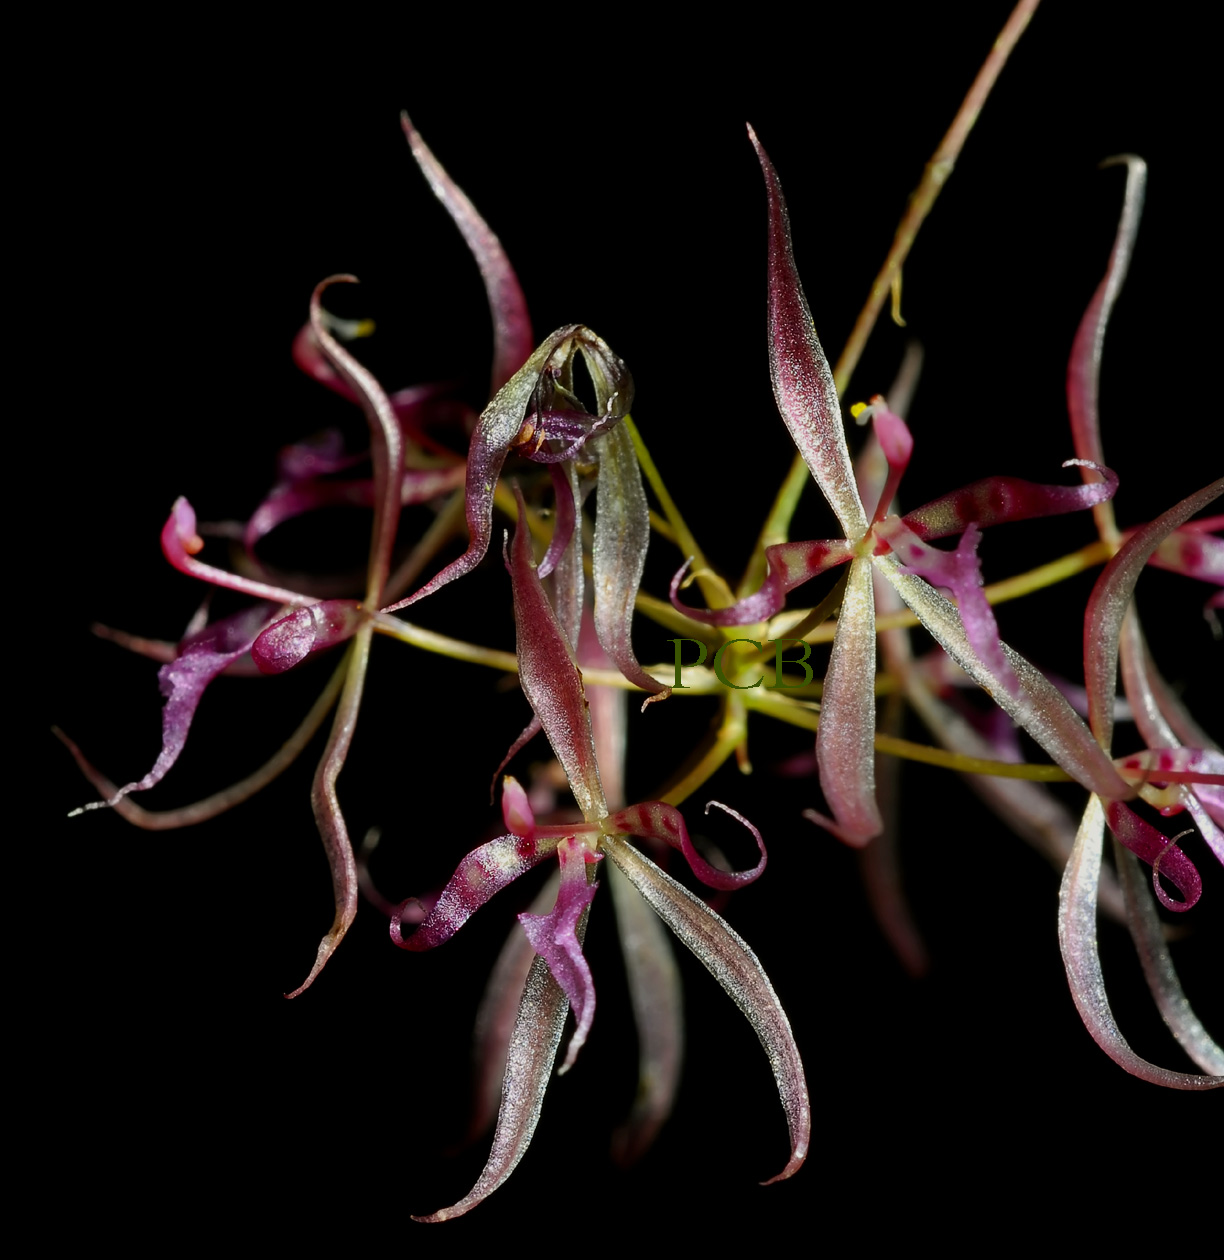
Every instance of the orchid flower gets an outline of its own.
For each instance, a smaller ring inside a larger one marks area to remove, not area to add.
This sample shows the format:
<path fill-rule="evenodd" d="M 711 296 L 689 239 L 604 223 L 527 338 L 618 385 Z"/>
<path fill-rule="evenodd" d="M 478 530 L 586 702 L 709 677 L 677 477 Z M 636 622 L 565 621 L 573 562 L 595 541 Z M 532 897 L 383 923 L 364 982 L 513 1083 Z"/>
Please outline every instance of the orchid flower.
<path fill-rule="evenodd" d="M 312 804 L 332 872 L 335 914 L 305 981 L 288 996 L 298 995 L 313 982 L 351 926 L 357 910 L 357 871 L 335 785 L 352 740 L 362 696 L 372 635 L 376 629 L 398 633 L 398 625 L 379 624 L 376 611 L 385 603 L 401 506 L 442 493 L 454 484 L 453 470 L 405 469 L 404 446 L 437 397 L 433 387 L 388 397 L 372 374 L 341 346 L 334 333 L 355 334 L 324 311 L 321 297 L 330 284 L 354 281 L 345 275 L 322 282 L 312 295 L 308 335 L 299 335 L 294 355 L 312 376 L 363 407 L 370 425 L 372 481 L 346 484 L 317 480 L 322 474 L 339 471 L 348 463 L 333 438 L 321 448 L 293 448 L 282 458 L 281 479 L 242 532 L 248 551 L 275 525 L 292 516 L 339 500 L 373 507 L 373 527 L 363 599 L 319 599 L 315 594 L 221 569 L 198 558 L 204 547 L 192 505 L 184 498 L 177 499 L 160 537 L 165 558 L 179 571 L 213 586 L 251 596 L 261 603 L 218 623 L 191 631 L 158 675 L 167 702 L 163 714 L 163 749 L 150 773 L 118 789 L 65 738 L 84 773 L 106 796 L 88 809 L 112 805 L 137 825 L 158 828 L 200 822 L 244 800 L 281 772 L 304 746 L 334 704 L 338 712 L 312 787 Z M 251 658 L 262 673 L 280 673 L 317 651 L 350 642 L 343 663 L 295 735 L 259 772 L 195 805 L 160 816 L 130 804 L 128 794 L 149 789 L 166 776 L 183 749 L 196 710 L 208 685 L 221 673 Z M 529 349 L 531 333 L 521 288 L 497 239 L 404 117 L 404 128 L 415 158 L 471 247 L 483 275 L 494 322 L 494 385 L 498 387 Z"/>
<path fill-rule="evenodd" d="M 562 766 L 585 821 L 579 824 L 537 825 L 525 792 L 512 777 L 503 782 L 502 811 L 508 834 L 474 849 L 462 862 L 432 908 L 410 936 L 402 931 L 407 902 L 391 922 L 392 939 L 407 950 L 425 950 L 444 942 L 493 894 L 554 853 L 561 864 L 556 902 L 548 914 L 520 914 L 520 922 L 536 957 L 527 977 L 508 1048 L 502 1100 L 490 1158 L 470 1193 L 452 1206 L 419 1219 L 434 1222 L 465 1214 L 505 1182 L 525 1153 L 538 1121 L 544 1092 L 561 1039 L 566 1011 L 572 1006 L 577 1021 L 561 1071 L 571 1068 L 591 1028 L 595 1009 L 594 985 L 582 949 L 587 914 L 596 890 L 591 879 L 606 857 L 707 967 L 748 1018 L 766 1050 L 778 1085 L 791 1137 L 791 1158 L 773 1181 L 790 1177 L 805 1160 L 810 1134 L 810 1107 L 802 1067 L 786 1015 L 754 953 L 719 916 L 624 840 L 630 835 L 664 842 L 680 850 L 703 883 L 722 889 L 740 888 L 763 873 L 766 857 L 761 836 L 746 819 L 722 804 L 710 803 L 748 827 L 759 847 L 761 859 L 750 871 L 720 872 L 697 854 L 679 811 L 657 800 L 610 813 L 604 794 L 581 675 L 567 635 L 542 586 L 526 529 L 519 525 L 508 558 L 513 587 L 521 684 Z"/>
<path fill-rule="evenodd" d="M 983 596 L 976 552 L 982 526 L 1089 508 L 1112 497 L 1117 478 L 1097 464 L 1102 483 L 1075 487 L 1043 486 L 1013 478 L 990 477 L 898 518 L 886 514 L 913 448 L 908 427 L 880 400 L 871 406 L 876 434 L 890 467 L 889 477 L 870 521 L 855 484 L 833 378 L 816 334 L 794 260 L 787 208 L 775 170 L 753 131 L 749 129 L 765 178 L 769 209 L 769 331 L 771 376 L 777 404 L 791 436 L 846 533 L 844 540 L 786 543 L 768 548 L 769 572 L 760 590 L 727 609 L 706 611 L 685 607 L 676 596 L 684 569 L 672 581 L 672 602 L 689 616 L 712 625 L 746 625 L 773 617 L 790 590 L 836 564 L 850 565 L 825 682 L 815 749 L 820 781 L 833 818 L 811 811 L 807 815 L 848 843 L 861 846 L 882 829 L 874 788 L 875 674 L 875 613 L 871 574 L 874 565 L 952 658 L 1076 778 L 1118 800 L 1133 794 L 1057 690 L 1036 670 L 1000 641 L 992 611 Z M 954 553 L 932 548 L 930 540 L 962 534 Z M 925 577 L 953 591 L 960 607 L 953 605 L 926 582 Z"/>
<path fill-rule="evenodd" d="M 1119 800 L 1103 801 L 1095 793 L 1089 800 L 1063 877 L 1058 934 L 1073 997 L 1090 1034 L 1112 1059 L 1134 1076 L 1172 1088 L 1194 1090 L 1224 1086 L 1224 1050 L 1212 1039 L 1191 1008 L 1169 954 L 1154 906 L 1139 877 L 1135 855 L 1152 866 L 1152 892 L 1165 908 L 1182 913 L 1196 904 L 1202 887 L 1198 872 L 1180 847 Z M 1115 682 L 1119 665 L 1135 722 L 1149 750 L 1118 760 L 1120 772 L 1166 815 L 1188 810 L 1216 858 L 1224 865 L 1224 755 L 1196 726 L 1157 673 L 1146 646 L 1133 599 L 1137 578 L 1172 538 L 1185 538 L 1190 546 L 1164 551 L 1161 566 L 1220 581 L 1208 548 L 1194 544 L 1211 536 L 1187 527 L 1191 517 L 1224 494 L 1224 477 L 1187 497 L 1156 520 L 1129 533 L 1123 542 L 1109 504 L 1097 509 L 1098 533 L 1117 552 L 1095 584 L 1087 609 L 1084 636 L 1084 664 L 1092 732 L 1107 753 L 1113 740 Z M 1162 1069 L 1133 1052 L 1112 1016 L 1097 950 L 1095 922 L 1105 825 L 1115 835 L 1115 858 L 1126 901 L 1127 920 L 1151 991 L 1170 1031 L 1206 1076 Z M 1077 451 L 1099 460 L 1102 450 L 1097 399 L 1103 343 L 1110 310 L 1125 277 L 1138 228 L 1146 178 L 1143 160 L 1129 155 L 1109 161 L 1128 167 L 1122 215 L 1107 270 L 1082 320 L 1073 345 L 1067 380 L 1068 408 Z M 1161 886 L 1162 875 L 1177 887 L 1183 899 L 1175 902 Z M 1199 747 L 1184 748 L 1178 732 Z"/>

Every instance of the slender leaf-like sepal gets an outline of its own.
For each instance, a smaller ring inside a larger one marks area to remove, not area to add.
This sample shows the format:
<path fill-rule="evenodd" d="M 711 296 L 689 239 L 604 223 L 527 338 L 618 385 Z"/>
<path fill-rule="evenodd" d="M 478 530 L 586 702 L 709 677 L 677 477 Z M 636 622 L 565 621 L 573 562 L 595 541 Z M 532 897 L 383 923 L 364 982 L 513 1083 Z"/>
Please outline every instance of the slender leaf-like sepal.
<path fill-rule="evenodd" d="M 1137 233 L 1143 206 L 1147 169 L 1142 159 L 1132 155 L 1124 155 L 1110 160 L 1106 165 L 1124 163 L 1127 167 L 1127 179 L 1121 218 L 1105 276 L 1097 288 L 1077 330 L 1068 365 L 1066 388 L 1073 441 L 1077 455 L 1090 463 L 1083 473 L 1084 480 L 1090 483 L 1099 480 L 1099 470 L 1091 471 L 1091 465 L 1105 463 L 1100 436 L 1098 402 L 1100 369 L 1105 332 L 1112 309 L 1125 278 Z M 1098 527 L 1104 536 L 1116 536 L 1111 509 L 1097 510 Z"/>
<path fill-rule="evenodd" d="M 949 656 L 1048 752 L 1050 756 L 1082 785 L 1110 799 L 1129 799 L 1135 792 L 1121 777 L 1108 756 L 1056 687 L 1028 661 L 1003 643 L 1004 653 L 1021 686 L 1013 695 L 1002 680 L 993 675 L 972 649 L 957 609 L 921 578 L 905 573 L 894 555 L 875 556 L 875 564 Z"/>
<path fill-rule="evenodd" d="M 490 1195 L 509 1178 L 527 1150 L 540 1116 L 544 1097 L 563 1031 L 569 1002 L 553 978 L 544 959 L 537 957 L 529 972 L 508 1050 L 501 1102 L 491 1154 L 470 1194 L 450 1207 L 416 1219 L 431 1224 L 464 1215 Z"/>
<path fill-rule="evenodd" d="M 788 212 L 776 171 L 751 126 L 747 129 L 764 173 L 769 209 L 768 301 L 769 354 L 772 383 L 779 410 L 803 459 L 835 512 L 847 538 L 858 539 L 867 531 L 868 523 L 854 480 L 835 384 L 818 338 L 794 260 Z"/>
<path fill-rule="evenodd" d="M 531 353 L 533 341 L 527 305 L 516 275 L 499 240 L 465 194 L 440 164 L 404 111 L 401 115 L 401 124 L 413 154 L 435 195 L 451 216 L 476 260 L 484 282 L 493 322 L 494 345 L 492 392 L 499 390 Z"/>
<path fill-rule="evenodd" d="M 593 551 L 594 622 L 601 646 L 625 678 L 662 699 L 672 691 L 642 670 L 633 651 L 630 632 L 635 600 L 644 568 L 650 532 L 648 508 L 633 443 L 627 428 L 620 424 L 598 439 L 599 469 L 597 512 Z"/>
<path fill-rule="evenodd" d="M 587 704 L 581 678 L 568 641 L 547 598 L 533 562 L 530 535 L 522 523 L 515 532 L 509 556 L 513 591 L 520 683 L 567 776 L 580 809 L 588 822 L 598 822 L 608 813 L 599 776 Z M 520 521 L 525 514 L 520 494 Z"/>
<path fill-rule="evenodd" d="M 604 852 L 683 943 L 695 954 L 746 1016 L 763 1045 L 775 1077 L 790 1134 L 791 1155 L 784 1169 L 770 1181 L 782 1180 L 796 1173 L 805 1160 L 810 1140 L 811 1117 L 809 1096 L 801 1062 L 788 1019 L 768 978 L 752 950 L 716 913 L 618 836 L 608 835 L 602 841 Z"/>
<path fill-rule="evenodd" d="M 861 557 L 851 563 L 821 700 L 821 719 L 815 744 L 821 789 L 833 814 L 832 820 L 811 809 L 804 814 L 848 843 L 859 847 L 880 832 L 883 824 L 875 799 L 874 772 L 875 700 L 873 682 L 875 675 L 875 627 L 871 561 Z"/>
<path fill-rule="evenodd" d="M 1151 1083 L 1182 1090 L 1198 1090 L 1224 1087 L 1224 1076 L 1208 1076 L 1173 1071 L 1159 1067 L 1139 1057 L 1124 1039 L 1114 1019 L 1106 993 L 1097 946 L 1096 911 L 1106 813 L 1098 795 L 1090 797 L 1060 889 L 1059 941 L 1073 999 L 1086 1027 L 1099 1046 L 1126 1071 Z"/>

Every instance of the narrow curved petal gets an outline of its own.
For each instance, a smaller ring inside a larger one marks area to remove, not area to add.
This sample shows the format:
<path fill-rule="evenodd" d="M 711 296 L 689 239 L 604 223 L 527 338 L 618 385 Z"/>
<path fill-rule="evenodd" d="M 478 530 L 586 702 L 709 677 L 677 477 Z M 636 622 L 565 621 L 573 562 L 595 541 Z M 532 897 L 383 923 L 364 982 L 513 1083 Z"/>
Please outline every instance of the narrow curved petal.
<path fill-rule="evenodd" d="M 600 644 L 623 677 L 662 699 L 672 691 L 643 671 L 632 649 L 631 630 L 634 604 L 643 573 L 650 533 L 648 508 L 632 439 L 624 425 L 616 426 L 598 439 L 599 473 L 593 559 L 594 621 Z"/>
<path fill-rule="evenodd" d="M 406 112 L 401 114 L 401 124 L 413 155 L 435 195 L 446 209 L 463 236 L 479 267 L 488 298 L 494 331 L 494 349 L 491 392 L 496 393 L 530 355 L 533 341 L 527 305 L 516 275 L 500 242 L 463 191 L 451 178 L 425 143 Z"/>
<path fill-rule="evenodd" d="M 357 284 L 356 277 L 338 274 L 323 281 L 313 291 L 310 307 L 311 327 L 318 344 L 332 367 L 355 393 L 366 415 L 371 441 L 370 454 L 373 470 L 374 519 L 365 600 L 370 607 L 378 607 L 389 574 L 391 554 L 397 531 L 401 505 L 401 482 L 403 463 L 403 435 L 389 400 L 373 374 L 348 353 L 331 334 L 322 307 L 322 294 L 334 284 Z"/>
<path fill-rule="evenodd" d="M 127 797 L 115 798 L 113 808 L 128 822 L 144 830 L 173 830 L 202 823 L 225 812 L 253 796 L 290 766 L 313 738 L 340 692 L 344 670 L 343 665 L 334 674 L 304 719 L 276 753 L 256 771 L 235 783 L 194 803 L 171 810 L 157 811 L 146 810 Z M 114 798 L 119 789 L 87 760 L 76 744 L 54 726 L 52 731 L 66 747 L 85 776 L 105 798 Z M 76 810 L 70 817 L 84 810 Z"/>
<path fill-rule="evenodd" d="M 116 805 L 131 792 L 147 790 L 157 784 L 175 764 L 185 745 L 196 710 L 208 685 L 229 666 L 249 652 L 257 636 L 277 610 L 265 604 L 249 608 L 209 626 L 184 640 L 176 657 L 158 671 L 159 688 L 166 699 L 162 717 L 163 745 L 154 766 L 143 778 L 119 788 L 108 800 L 91 803 L 83 807 L 85 811 Z"/>
<path fill-rule="evenodd" d="M 607 824 L 617 831 L 636 836 L 660 840 L 681 851 L 697 878 L 710 887 L 726 891 L 734 890 L 754 882 L 765 870 L 767 859 L 764 843 L 757 828 L 741 815 L 718 802 L 709 802 L 706 812 L 713 806 L 730 815 L 747 828 L 753 836 L 761 856 L 754 868 L 736 872 L 722 871 L 704 860 L 693 846 L 682 815 L 674 806 L 659 800 L 632 806 L 613 814 Z"/>
<path fill-rule="evenodd" d="M 546 1088 L 562 1035 L 569 1002 L 553 978 L 543 958 L 537 957 L 529 972 L 508 1049 L 501 1103 L 490 1156 L 474 1187 L 460 1202 L 429 1215 L 413 1218 L 426 1223 L 436 1223 L 465 1215 L 508 1180 L 527 1150 L 539 1120 Z"/>
<path fill-rule="evenodd" d="M 271 603 L 303 606 L 316 602 L 311 596 L 242 577 L 199 561 L 194 558 L 205 545 L 197 533 L 197 519 L 193 508 L 185 497 L 179 497 L 174 504 L 170 515 L 161 533 L 162 550 L 167 560 L 179 571 L 216 586 L 237 591 Z"/>
<path fill-rule="evenodd" d="M 1073 999 L 1090 1034 L 1100 1047 L 1127 1072 L 1155 1084 L 1182 1090 L 1203 1090 L 1224 1086 L 1224 1076 L 1210 1076 L 1171 1071 L 1152 1064 L 1135 1054 L 1118 1029 L 1105 990 L 1097 944 L 1096 921 L 1097 890 L 1100 876 L 1105 812 L 1099 796 L 1090 797 L 1060 889 L 1059 942 Z"/>
<path fill-rule="evenodd" d="M 810 1102 L 801 1059 L 786 1015 L 756 955 L 725 921 L 621 838 L 609 835 L 602 840 L 604 852 L 683 943 L 713 975 L 749 1021 L 765 1049 L 778 1088 L 790 1135 L 791 1155 L 784 1169 L 769 1181 L 787 1179 L 801 1168 L 809 1148 L 811 1123 Z"/>
<path fill-rule="evenodd" d="M 1224 1050 L 1210 1035 L 1192 1009 L 1175 968 L 1162 926 L 1134 856 L 1120 844 L 1115 844 L 1115 861 L 1126 900 L 1127 920 L 1151 992 L 1168 1027 L 1188 1055 L 1204 1072 L 1224 1077 Z"/>
<path fill-rule="evenodd" d="M 419 952 L 433 948 L 447 941 L 482 906 L 493 896 L 556 850 L 558 840 L 510 834 L 480 845 L 465 856 L 428 915 L 411 935 L 403 935 L 402 913 L 390 918 L 390 935 L 393 943 L 404 949 Z"/>
<path fill-rule="evenodd" d="M 876 644 L 871 561 L 859 557 L 851 565 L 822 694 L 820 724 L 815 741 L 821 789 L 834 818 L 830 819 L 811 809 L 804 814 L 846 842 L 859 847 L 881 831 L 883 825 L 875 799 L 874 774 L 875 694 L 875 654 Z"/>
<path fill-rule="evenodd" d="M 983 527 L 1088 509 L 1111 499 L 1117 490 L 1118 478 L 1112 470 L 1100 465 L 1090 465 L 1102 477 L 1098 483 L 1070 487 L 1035 483 L 1015 477 L 1000 476 L 983 479 L 941 497 L 905 515 L 903 520 L 921 539 L 929 540 L 959 533 L 972 524 Z M 1068 460 L 1063 466 L 1085 466 L 1086 460 Z"/>
<path fill-rule="evenodd" d="M 776 171 L 750 125 L 747 132 L 758 156 L 765 179 L 769 213 L 768 292 L 769 357 L 774 395 L 783 419 L 799 451 L 838 518 L 846 537 L 857 540 L 866 532 L 868 522 L 855 484 L 834 380 L 821 347 L 794 260 L 788 212 Z"/>
<path fill-rule="evenodd" d="M 309 478 L 278 486 L 260 505 L 248 521 L 243 534 L 243 544 L 249 552 L 273 529 L 289 520 L 316 510 L 331 507 L 351 507 L 368 508 L 373 505 L 374 490 L 372 479 L 335 481 Z M 465 478 L 464 465 L 457 463 L 449 467 L 404 470 L 401 480 L 401 505 L 429 502 L 462 486 Z"/>

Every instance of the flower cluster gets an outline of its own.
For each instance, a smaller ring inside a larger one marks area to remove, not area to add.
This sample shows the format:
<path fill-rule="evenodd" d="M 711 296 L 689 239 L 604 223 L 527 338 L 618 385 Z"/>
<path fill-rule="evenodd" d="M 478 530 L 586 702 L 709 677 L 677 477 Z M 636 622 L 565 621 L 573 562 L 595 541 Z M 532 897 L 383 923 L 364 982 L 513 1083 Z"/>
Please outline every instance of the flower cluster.
<path fill-rule="evenodd" d="M 906 512 L 896 504 L 915 443 L 905 419 L 915 371 L 851 412 L 869 432 L 853 460 L 839 400 L 848 370 L 827 363 L 799 275 L 780 177 L 751 127 L 768 200 L 768 357 L 776 406 L 802 463 L 835 515 L 842 536 L 802 542 L 788 538 L 797 491 L 782 494 L 735 591 L 704 555 L 633 422 L 634 383 L 628 365 L 588 326 L 567 323 L 536 344 L 520 284 L 498 239 L 404 117 L 410 151 L 466 240 L 483 278 L 495 331 L 491 389 L 479 414 L 449 385 L 430 383 L 389 394 L 349 347 L 369 330 L 326 309 L 346 275 L 319 284 L 293 351 L 299 368 L 364 412 L 369 445 L 354 452 L 333 432 L 282 451 L 273 486 L 245 521 L 209 533 L 186 498 L 174 501 L 160 538 L 164 557 L 184 575 L 247 602 L 216 618 L 207 603 L 176 645 L 107 634 L 161 660 L 162 748 L 149 772 L 119 787 L 64 738 L 101 798 L 78 812 L 109 807 L 140 827 L 172 828 L 224 813 L 258 792 L 298 756 L 335 710 L 310 797 L 332 876 L 335 913 L 293 998 L 311 988 L 354 924 L 363 890 L 397 946 L 412 954 L 443 946 L 495 895 L 539 867 L 552 871 L 509 939 L 486 999 L 482 1095 L 500 1095 L 490 1157 L 469 1194 L 421 1219 L 438 1222 L 471 1210 L 511 1176 L 534 1135 L 571 1011 L 574 1023 L 559 1070 L 581 1069 L 580 1051 L 597 1027 L 596 983 L 583 946 L 602 884 L 609 884 L 638 1024 L 641 1090 L 621 1140 L 627 1157 L 645 1150 L 670 1113 L 678 1083 L 682 1007 L 666 927 L 704 965 L 748 1020 L 766 1052 L 788 1129 L 790 1153 L 775 1182 L 799 1171 L 812 1139 L 809 1093 L 792 1026 L 759 958 L 732 926 L 737 889 L 769 885 L 765 838 L 733 801 L 708 803 L 747 829 L 760 860 L 736 871 L 704 834 L 693 835 L 678 807 L 734 756 L 746 769 L 748 716 L 816 732 L 809 819 L 877 864 L 867 884 L 885 931 L 912 972 L 924 969 L 924 951 L 890 873 L 897 822 L 879 803 L 890 752 L 974 773 L 974 786 L 1009 825 L 1064 866 L 1057 930 L 1073 999 L 1093 1039 L 1127 1072 L 1159 1085 L 1194 1091 L 1224 1084 L 1224 1053 L 1194 1014 L 1171 962 L 1157 905 L 1180 916 L 1206 896 L 1200 865 L 1224 863 L 1224 756 L 1157 670 L 1134 605 L 1135 584 L 1149 564 L 1224 588 L 1224 516 L 1205 515 L 1224 492 L 1218 476 L 1147 523 L 1120 531 L 1112 507 L 1126 492 L 1109 465 L 1096 401 L 1105 329 L 1136 241 L 1146 168 L 1128 156 L 1125 207 L 1107 272 L 1076 333 L 1066 380 L 1072 457 L 1050 456 L 1074 484 L 1041 484 L 995 473 Z M 518 676 L 526 726 L 498 767 L 458 761 L 445 791 L 473 794 L 500 780 L 503 835 L 456 841 L 445 886 L 386 899 L 350 837 L 338 785 L 358 724 L 376 636 Z M 1003 642 L 978 554 L 989 527 L 1090 510 L 1099 539 L 1076 553 L 1080 568 L 1103 565 L 1082 617 L 1065 631 L 1083 642 L 1084 688 L 1076 691 Z M 340 659 L 295 734 L 257 772 L 193 805 L 157 814 L 139 803 L 177 764 L 207 690 L 226 673 L 286 674 L 327 653 Z M 1097 949 L 1097 907 L 1127 921 L 1160 1013 L 1199 1071 L 1165 1069 L 1129 1047 L 1112 1015 Z M 330 577 L 283 571 L 267 558 L 266 543 L 283 525 L 340 506 L 369 512 L 372 530 L 363 576 L 341 594 Z M 654 799 L 625 804 L 626 694 L 634 690 L 657 725 L 694 698 L 719 705 L 709 738 L 658 772 Z M 438 634 L 407 619 L 423 601 L 444 602 L 459 581 L 514 617 L 513 652 Z M 717 671 L 649 668 L 636 615 L 698 643 Z M 668 601 L 642 586 L 652 533 L 678 548 Z M 895 714 L 876 712 L 880 692 L 903 696 L 939 747 L 902 741 Z M 1089 794 L 1078 826 L 1041 780 L 1073 781 Z M 792 592 L 838 568 L 841 575 L 812 610 L 787 609 Z M 771 642 L 801 647 L 798 663 L 777 654 L 775 686 L 762 686 L 760 651 Z M 1119 720 L 1133 720 L 1140 748 L 1117 756 L 1113 735 Z M 797 818 L 772 844 L 825 842 Z M 1050 764 L 1024 764 L 1017 728 L 1048 756 Z M 231 543 L 230 566 L 204 557 L 214 533 Z M 529 770 L 524 754 L 544 734 L 550 765 Z M 416 534 L 403 509 L 432 506 L 434 523 Z M 1156 820 L 1175 814 L 1194 822 L 1191 842 Z M 808 662 L 813 644 L 832 643 L 820 681 Z M 677 853 L 702 889 L 695 891 L 667 868 Z M 936 645 L 917 656 L 908 631 L 917 623 Z M 1114 838 L 1116 879 L 1102 863 L 1106 829 Z M 696 581 L 707 607 L 681 597 Z M 563 785 L 578 809 L 556 805 Z"/>

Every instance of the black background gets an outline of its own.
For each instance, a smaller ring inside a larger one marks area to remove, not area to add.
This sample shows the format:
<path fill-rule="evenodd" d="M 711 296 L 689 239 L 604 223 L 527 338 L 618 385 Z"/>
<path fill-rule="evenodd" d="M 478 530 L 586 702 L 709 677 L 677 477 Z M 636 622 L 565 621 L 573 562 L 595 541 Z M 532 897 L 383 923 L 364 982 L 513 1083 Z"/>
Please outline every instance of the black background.
<path fill-rule="evenodd" d="M 56 598 L 46 710 L 118 781 L 141 775 L 157 755 L 160 705 L 152 665 L 89 636 L 91 620 L 173 640 L 202 593 L 161 560 L 157 533 L 178 493 L 209 519 L 243 518 L 269 486 L 278 447 L 333 423 L 360 437 L 360 417 L 295 372 L 287 351 L 317 280 L 343 270 L 363 279 L 346 310 L 377 317 L 380 333 L 360 349 L 387 387 L 456 378 L 482 403 L 491 343 L 479 276 L 402 144 L 397 113 L 404 108 L 501 237 L 525 287 L 538 337 L 570 320 L 588 322 L 629 362 L 637 382 L 636 420 L 711 560 L 738 574 L 790 454 L 768 387 L 764 315 L 765 203 L 745 119 L 770 151 L 790 201 L 798 265 L 829 357 L 843 342 L 906 201 L 1008 10 L 984 3 L 973 12 L 814 8 L 801 27 L 657 29 L 572 22 L 447 39 L 348 31 L 323 62 L 226 38 L 146 63 L 112 30 L 76 110 L 50 119 L 62 169 L 37 185 L 51 356 L 34 431 L 51 435 L 48 541 Z M 754 1035 L 702 969 L 685 958 L 689 1058 L 674 1120 L 639 1168 L 615 1169 L 606 1142 L 632 1097 L 636 1051 L 607 906 L 597 902 L 588 945 L 601 1005 L 578 1068 L 552 1085 L 533 1148 L 509 1184 L 453 1230 L 489 1238 L 599 1225 L 694 1242 L 728 1226 L 810 1221 L 897 1195 L 909 1230 L 934 1229 L 964 1193 L 1002 1202 L 1060 1185 L 1067 1161 L 1188 1131 L 1216 1100 L 1162 1091 L 1125 1076 L 1089 1040 L 1069 999 L 1055 937 L 1058 878 L 945 772 L 905 769 L 902 838 L 906 878 L 934 963 L 925 981 L 906 979 L 871 924 L 851 854 L 798 817 L 818 792 L 770 773 L 809 738 L 755 725 L 751 779 L 726 769 L 709 790 L 758 822 L 770 847 L 770 872 L 727 910 L 775 980 L 804 1054 L 816 1113 L 810 1166 L 786 1185 L 756 1188 L 784 1162 L 785 1127 Z M 368 906 L 313 990 L 289 1004 L 331 916 L 329 879 L 308 806 L 311 756 L 256 800 L 207 826 L 150 836 L 106 815 L 48 823 L 92 794 L 49 737 L 50 806 L 33 849 L 35 926 L 25 939 L 55 1078 L 47 1103 L 89 1151 L 123 1133 L 139 1152 L 106 1197 L 106 1219 L 139 1230 L 142 1186 L 169 1186 L 185 1212 L 255 1212 L 270 1232 L 337 1219 L 372 1241 L 420 1242 L 408 1217 L 462 1197 L 487 1147 L 452 1153 L 463 1131 L 468 1034 L 483 979 L 523 897 L 505 893 L 436 955 L 400 954 Z M 907 504 L 997 471 L 1051 481 L 1071 451 L 1062 392 L 1067 351 L 1112 243 L 1123 177 L 1095 164 L 1119 150 L 1143 154 L 1152 172 L 1136 261 L 1108 337 L 1102 394 L 1106 458 L 1121 475 L 1120 523 L 1145 521 L 1218 474 L 1208 209 L 1209 116 L 1189 92 L 1199 31 L 1108 29 L 1108 5 L 1042 9 L 1003 76 L 905 270 L 905 332 L 882 324 L 849 391 L 855 399 L 888 387 L 907 334 L 926 345 Z M 493 675 L 380 641 L 341 797 L 352 833 L 384 828 L 376 875 L 396 898 L 440 882 L 496 821 L 485 795 L 489 774 L 528 715 L 524 699 Z M 169 809 L 248 773 L 285 737 L 324 680 L 319 664 L 282 680 L 222 681 L 209 691 L 180 764 L 145 804 Z M 1159 660 L 1210 728 L 1221 653 L 1198 614 L 1206 587 L 1151 573 L 1139 592 Z M 1090 576 L 999 611 L 1005 638 L 1046 667 L 1081 678 L 1080 629 Z M 508 580 L 496 561 L 419 609 L 421 623 L 492 646 L 513 647 Z M 631 720 L 630 796 L 647 797 L 713 715 L 709 702 L 679 700 Z M 1161 1063 L 1188 1067 L 1156 1017 L 1122 931 L 1105 926 L 1101 943 L 1116 1011 L 1136 1050 Z M 1220 878 L 1199 846 L 1205 893 L 1177 955 L 1192 997 L 1219 1033 Z M 1066 552 L 1092 538 L 1088 516 L 996 530 L 981 548 L 988 580 Z M 793 536 L 830 536 L 833 518 L 809 491 Z M 666 657 L 665 633 L 642 621 L 634 634 L 643 661 Z M 661 593 L 676 556 L 656 543 L 646 580 Z"/>

